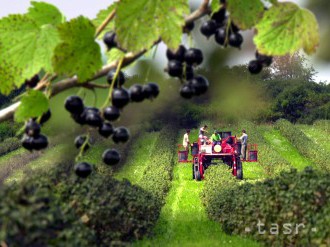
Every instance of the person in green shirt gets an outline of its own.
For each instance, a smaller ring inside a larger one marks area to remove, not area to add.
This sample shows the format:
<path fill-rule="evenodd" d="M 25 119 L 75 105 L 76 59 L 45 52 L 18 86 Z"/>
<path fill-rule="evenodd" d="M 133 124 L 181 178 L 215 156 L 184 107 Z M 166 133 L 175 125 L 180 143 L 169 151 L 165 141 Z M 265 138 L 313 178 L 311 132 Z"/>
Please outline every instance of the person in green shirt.
<path fill-rule="evenodd" d="M 213 146 L 217 144 L 220 144 L 221 138 L 219 132 L 216 130 L 215 130 L 211 137 L 211 139 Z"/>

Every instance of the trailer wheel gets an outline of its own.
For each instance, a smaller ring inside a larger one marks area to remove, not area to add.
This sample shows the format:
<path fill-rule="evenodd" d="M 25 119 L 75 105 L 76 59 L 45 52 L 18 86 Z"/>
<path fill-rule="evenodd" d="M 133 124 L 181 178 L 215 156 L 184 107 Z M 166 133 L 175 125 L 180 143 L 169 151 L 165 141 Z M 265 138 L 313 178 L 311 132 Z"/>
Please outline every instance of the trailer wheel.
<path fill-rule="evenodd" d="M 201 181 L 201 176 L 200 171 L 196 171 L 195 174 L 195 180 L 197 181 Z"/>
<path fill-rule="evenodd" d="M 237 174 L 236 178 L 242 180 L 243 180 L 243 168 L 241 160 L 237 160 Z"/>

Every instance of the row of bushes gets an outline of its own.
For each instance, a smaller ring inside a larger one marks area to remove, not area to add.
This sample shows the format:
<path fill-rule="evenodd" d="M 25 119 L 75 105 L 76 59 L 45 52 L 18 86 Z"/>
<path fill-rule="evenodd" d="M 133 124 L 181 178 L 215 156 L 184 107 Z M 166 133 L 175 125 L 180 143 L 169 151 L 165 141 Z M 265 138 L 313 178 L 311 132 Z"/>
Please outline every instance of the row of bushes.
<path fill-rule="evenodd" d="M 96 165 L 92 174 L 86 179 L 78 178 L 73 172 L 73 162 L 58 164 L 56 168 L 49 171 L 36 174 L 29 177 L 20 183 L 6 186 L 0 191 L 0 243 L 10 246 L 118 246 L 142 237 L 150 231 L 157 220 L 159 204 L 152 194 L 136 186 L 132 186 L 127 180 L 120 182 L 110 177 L 111 171 L 102 167 L 102 172 Z"/>
<path fill-rule="evenodd" d="M 6 139 L 0 143 L 0 156 L 2 156 L 6 154 L 15 150 L 16 150 L 21 147 L 21 141 L 19 139 L 15 137 L 11 137 Z"/>
<path fill-rule="evenodd" d="M 159 213 L 163 204 L 167 193 L 169 189 L 171 184 L 172 174 L 174 163 L 174 153 L 176 149 L 176 145 L 177 135 L 175 131 L 173 126 L 169 125 L 162 129 L 152 151 L 152 155 L 150 159 L 144 172 L 143 177 L 139 183 L 139 186 L 148 191 L 156 198 L 159 203 Z"/>
<path fill-rule="evenodd" d="M 9 121 L 7 121 L 0 123 L 0 141 L 2 141 L 8 138 L 16 137 L 17 133 L 22 126 L 22 124 L 20 123 L 15 122 L 11 120 Z"/>
<path fill-rule="evenodd" d="M 253 184 L 247 183 L 239 185 L 238 181 L 233 178 L 224 167 L 210 167 L 206 172 L 205 184 L 202 195 L 202 199 L 210 218 L 221 223 L 223 230 L 229 234 L 238 234 L 243 236 L 252 237 L 257 240 L 262 242 L 267 246 L 330 246 L 330 174 L 321 172 L 308 167 L 303 171 L 298 173 L 295 169 L 281 173 L 278 177 Z"/>
<path fill-rule="evenodd" d="M 316 127 L 321 129 L 326 132 L 330 134 L 330 120 L 318 120 L 313 123 Z"/>
<path fill-rule="evenodd" d="M 330 154 L 325 148 L 321 146 L 316 144 L 313 140 L 309 138 L 299 129 L 288 121 L 283 119 L 280 119 L 275 124 L 275 128 L 279 130 L 283 136 L 285 136 L 298 150 L 301 154 L 307 157 L 321 169 L 328 171 L 330 171 L 329 161 L 330 159 Z"/>
<path fill-rule="evenodd" d="M 248 143 L 254 143 L 258 145 L 258 159 L 259 163 L 263 168 L 265 172 L 268 177 L 273 177 L 277 175 L 284 170 L 290 170 L 290 163 L 280 155 L 277 151 L 273 149 L 262 135 L 260 131 L 260 127 L 253 123 L 249 121 L 241 121 L 240 123 L 232 126 L 234 128 L 231 130 L 236 132 L 234 133 L 241 133 L 241 129 L 245 129 L 248 135 Z"/>

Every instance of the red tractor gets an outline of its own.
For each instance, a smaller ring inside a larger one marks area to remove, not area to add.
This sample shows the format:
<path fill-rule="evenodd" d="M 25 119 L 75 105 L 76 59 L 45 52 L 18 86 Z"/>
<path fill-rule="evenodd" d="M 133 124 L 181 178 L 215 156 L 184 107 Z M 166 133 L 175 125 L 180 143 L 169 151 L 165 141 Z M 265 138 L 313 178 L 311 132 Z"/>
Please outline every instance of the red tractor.
<path fill-rule="evenodd" d="M 238 178 L 236 179 L 243 179 L 243 167 L 242 162 L 240 158 L 241 152 L 241 144 L 236 137 L 231 135 L 231 132 L 219 132 L 221 136 L 221 141 L 220 141 L 214 145 L 212 144 L 208 144 L 206 140 L 202 138 L 199 138 L 198 142 L 193 143 L 191 150 L 193 157 L 192 165 L 193 177 L 197 182 L 204 178 L 204 172 L 210 165 L 219 164 L 219 163 L 227 165 L 232 171 L 232 174 Z M 257 145 L 253 144 L 249 144 L 247 152 L 248 156 L 247 162 L 257 162 Z"/>

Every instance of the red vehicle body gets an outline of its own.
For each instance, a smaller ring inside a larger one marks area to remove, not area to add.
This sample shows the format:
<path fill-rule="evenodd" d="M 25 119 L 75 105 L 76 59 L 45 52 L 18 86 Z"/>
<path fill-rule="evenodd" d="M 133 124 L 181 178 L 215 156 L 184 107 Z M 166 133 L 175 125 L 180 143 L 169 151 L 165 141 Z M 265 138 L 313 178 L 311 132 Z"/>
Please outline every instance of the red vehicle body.
<path fill-rule="evenodd" d="M 240 157 L 241 153 L 241 144 L 236 137 L 231 135 L 231 132 L 220 132 L 222 139 L 217 143 L 215 145 L 211 144 L 205 144 L 206 142 L 203 138 L 199 138 L 198 142 L 195 142 L 191 148 L 191 152 L 193 156 L 192 167 L 193 174 L 193 178 L 198 181 L 204 178 L 204 172 L 208 167 L 208 166 L 220 163 L 228 166 L 231 170 L 233 175 L 239 179 L 243 179 L 243 165 Z M 253 144 L 249 146 L 247 151 L 248 159 L 243 161 L 251 162 L 257 162 L 257 145 Z"/>

